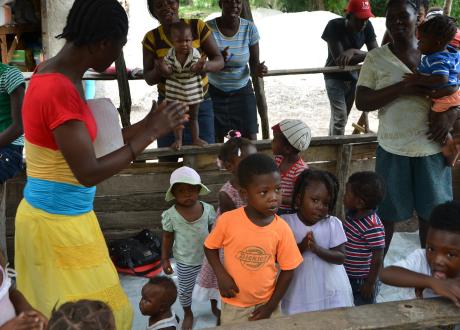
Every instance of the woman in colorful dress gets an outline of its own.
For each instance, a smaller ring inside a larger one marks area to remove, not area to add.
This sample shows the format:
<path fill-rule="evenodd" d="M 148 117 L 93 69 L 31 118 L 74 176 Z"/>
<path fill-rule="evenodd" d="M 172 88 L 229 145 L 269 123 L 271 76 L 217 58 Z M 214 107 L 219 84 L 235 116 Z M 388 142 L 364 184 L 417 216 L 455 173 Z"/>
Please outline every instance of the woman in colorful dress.
<path fill-rule="evenodd" d="M 124 146 L 100 158 L 96 158 L 93 143 L 97 133 L 96 122 L 85 100 L 81 78 L 90 67 L 101 73 L 114 62 L 126 42 L 128 27 L 127 15 L 117 0 L 75 0 L 67 19 L 67 24 L 59 38 L 65 39 L 65 44 L 57 55 L 40 65 L 30 82 L 23 104 L 23 117 L 27 166 L 27 184 L 16 216 L 15 249 L 15 261 L 18 287 L 32 305 L 48 317 L 55 306 L 70 301 L 84 299 L 99 300 L 107 303 L 114 313 L 118 330 L 131 330 L 132 310 L 129 301 L 120 284 L 117 273 L 110 259 L 104 238 L 93 210 L 93 201 L 97 184 L 110 177 L 129 165 L 140 152 L 160 136 L 166 134 L 186 121 L 186 108 L 176 102 L 150 112 L 142 121 L 123 130 Z"/>

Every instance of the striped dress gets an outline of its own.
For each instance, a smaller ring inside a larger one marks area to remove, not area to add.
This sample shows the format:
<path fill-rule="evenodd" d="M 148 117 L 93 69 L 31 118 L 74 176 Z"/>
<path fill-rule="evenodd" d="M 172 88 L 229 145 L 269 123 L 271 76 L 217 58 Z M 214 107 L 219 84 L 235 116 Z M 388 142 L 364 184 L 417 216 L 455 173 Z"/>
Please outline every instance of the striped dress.
<path fill-rule="evenodd" d="M 175 100 L 183 102 L 189 105 L 198 104 L 203 100 L 203 88 L 201 84 L 201 76 L 191 71 L 192 66 L 198 62 L 201 56 L 197 49 L 193 48 L 188 57 L 183 65 L 177 60 L 175 48 L 170 48 L 165 58 L 165 62 L 171 66 L 173 70 L 173 75 L 166 80 L 166 100 L 171 101 L 175 101 Z"/>
<path fill-rule="evenodd" d="M 292 165 L 289 169 L 281 174 L 281 187 L 283 199 L 287 198 L 292 199 L 292 196 L 294 189 L 295 184 L 299 175 L 306 169 L 308 169 L 308 165 L 300 158 L 297 162 Z M 275 156 L 275 162 L 278 168 L 281 164 L 284 158 L 283 156 Z M 282 204 L 281 207 L 284 210 L 291 210 L 293 205 Z"/>

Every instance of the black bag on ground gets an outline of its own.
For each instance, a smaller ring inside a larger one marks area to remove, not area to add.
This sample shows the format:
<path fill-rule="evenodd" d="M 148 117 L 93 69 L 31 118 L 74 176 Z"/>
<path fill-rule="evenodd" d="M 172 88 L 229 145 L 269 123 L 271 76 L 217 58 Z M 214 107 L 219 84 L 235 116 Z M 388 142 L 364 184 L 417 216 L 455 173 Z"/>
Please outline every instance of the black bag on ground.
<path fill-rule="evenodd" d="M 159 236 L 154 234 L 149 230 L 145 229 L 131 238 L 119 240 L 115 240 L 109 243 L 109 251 L 112 259 L 118 272 L 128 274 L 140 276 L 151 277 L 158 275 L 161 271 L 161 240 Z"/>

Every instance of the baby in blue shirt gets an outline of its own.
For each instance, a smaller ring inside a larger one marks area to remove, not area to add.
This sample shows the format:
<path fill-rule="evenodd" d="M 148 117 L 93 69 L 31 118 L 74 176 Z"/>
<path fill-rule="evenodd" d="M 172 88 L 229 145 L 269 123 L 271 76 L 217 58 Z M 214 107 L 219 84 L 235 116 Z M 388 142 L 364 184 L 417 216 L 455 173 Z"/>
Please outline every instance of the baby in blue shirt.
<path fill-rule="evenodd" d="M 436 15 L 421 24 L 418 29 L 419 46 L 418 47 L 423 56 L 418 68 L 418 74 L 409 74 L 405 75 L 405 80 L 412 80 L 417 85 L 429 88 L 431 90 L 436 90 L 436 97 L 431 98 L 433 102 L 431 110 L 430 118 L 435 120 L 436 116 L 433 112 L 444 112 L 455 106 L 460 106 L 460 96 L 458 76 L 460 72 L 460 53 L 453 47 L 449 44 L 454 38 L 457 31 L 457 27 L 454 19 L 448 16 L 440 15 Z M 450 150 L 449 145 L 453 142 L 450 132 L 444 141 L 443 152 L 450 166 L 455 165 L 459 155 L 456 153 L 452 154 Z M 453 129 L 454 133 L 460 133 L 460 122 L 456 121 Z"/>

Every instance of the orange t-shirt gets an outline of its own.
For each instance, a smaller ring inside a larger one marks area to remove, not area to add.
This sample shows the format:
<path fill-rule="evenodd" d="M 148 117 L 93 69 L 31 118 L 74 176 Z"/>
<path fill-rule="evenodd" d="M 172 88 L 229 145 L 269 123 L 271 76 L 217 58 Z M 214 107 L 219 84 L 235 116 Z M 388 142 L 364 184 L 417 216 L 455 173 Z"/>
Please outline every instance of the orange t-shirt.
<path fill-rule="evenodd" d="M 216 226 L 206 239 L 205 246 L 210 249 L 224 248 L 224 267 L 237 284 L 240 292 L 233 298 L 221 298 L 226 303 L 240 307 L 248 307 L 267 302 L 271 297 L 274 291 L 277 275 L 277 263 L 281 270 L 293 270 L 303 261 L 291 229 L 283 219 L 277 215 L 270 225 L 263 227 L 256 226 L 247 216 L 244 207 L 225 213 L 219 217 Z"/>

